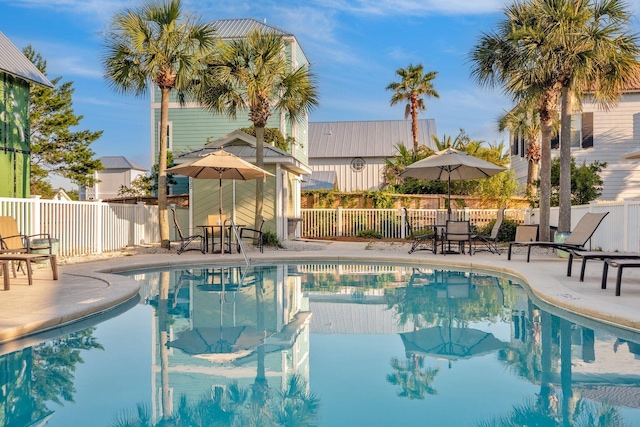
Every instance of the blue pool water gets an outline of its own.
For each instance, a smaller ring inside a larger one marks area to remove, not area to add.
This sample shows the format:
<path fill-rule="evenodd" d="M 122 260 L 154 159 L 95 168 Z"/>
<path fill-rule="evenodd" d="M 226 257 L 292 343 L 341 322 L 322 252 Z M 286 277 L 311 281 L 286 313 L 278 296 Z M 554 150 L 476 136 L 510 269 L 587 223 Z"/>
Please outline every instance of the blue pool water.
<path fill-rule="evenodd" d="M 504 426 L 532 425 L 553 426 L 640 426 L 640 335 L 536 305 L 516 279 L 473 270 L 459 271 L 397 265 L 284 264 L 272 266 L 206 268 L 198 266 L 177 269 L 130 272 L 142 285 L 139 301 L 102 316 L 22 342 L 0 348 L 0 426 L 123 426 L 127 425 L 224 426 L 267 425 L 326 426 Z"/>

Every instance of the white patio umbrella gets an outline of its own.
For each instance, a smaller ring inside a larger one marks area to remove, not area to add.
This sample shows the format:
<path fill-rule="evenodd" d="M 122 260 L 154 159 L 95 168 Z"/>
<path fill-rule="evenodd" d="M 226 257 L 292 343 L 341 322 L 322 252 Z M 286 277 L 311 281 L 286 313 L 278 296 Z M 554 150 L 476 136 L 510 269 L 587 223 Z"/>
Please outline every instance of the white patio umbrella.
<path fill-rule="evenodd" d="M 431 156 L 409 165 L 401 175 L 405 177 L 410 177 L 427 180 L 438 181 L 448 181 L 448 213 L 451 213 L 451 181 L 484 178 L 492 176 L 507 169 L 503 167 L 473 156 L 465 152 L 456 150 L 452 148 L 448 148 L 438 152 Z"/>
<path fill-rule="evenodd" d="M 212 152 L 193 159 L 167 169 L 167 172 L 177 174 L 183 175 L 198 179 L 219 179 L 219 213 L 221 219 L 223 214 L 222 195 L 222 179 L 241 180 L 264 179 L 268 176 L 274 176 L 274 175 L 232 154 L 225 151 L 221 146 L 218 151 Z M 222 241 L 224 242 L 224 227 L 223 229 Z"/>
<path fill-rule="evenodd" d="M 219 214 L 223 215 L 222 198 L 222 179 L 241 180 L 249 180 L 261 178 L 265 179 L 268 176 L 274 176 L 274 175 L 232 154 L 227 152 L 221 147 L 218 151 L 212 152 L 172 167 L 166 172 L 188 176 L 198 179 L 219 179 Z"/>

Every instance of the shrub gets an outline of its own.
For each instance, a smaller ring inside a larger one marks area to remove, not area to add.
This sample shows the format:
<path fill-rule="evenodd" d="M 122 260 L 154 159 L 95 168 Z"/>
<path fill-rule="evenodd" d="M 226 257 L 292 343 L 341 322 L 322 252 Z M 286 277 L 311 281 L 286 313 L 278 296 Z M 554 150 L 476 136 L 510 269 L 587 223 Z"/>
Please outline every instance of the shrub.
<path fill-rule="evenodd" d="M 516 228 L 519 224 L 515 221 L 506 219 L 504 219 L 498 234 L 497 241 L 502 242 L 509 242 L 514 241 L 515 237 Z M 484 235 L 489 235 L 491 232 L 496 220 L 492 220 L 486 225 L 482 227 L 478 227 L 478 233 Z"/>
<path fill-rule="evenodd" d="M 263 233 L 263 245 L 266 246 L 271 246 L 282 249 L 283 248 L 285 248 L 279 239 L 276 233 L 269 230 L 268 230 Z"/>
<path fill-rule="evenodd" d="M 356 233 L 356 237 L 363 238 L 371 238 L 382 239 L 382 234 L 375 230 L 369 229 L 365 230 L 361 230 Z"/>

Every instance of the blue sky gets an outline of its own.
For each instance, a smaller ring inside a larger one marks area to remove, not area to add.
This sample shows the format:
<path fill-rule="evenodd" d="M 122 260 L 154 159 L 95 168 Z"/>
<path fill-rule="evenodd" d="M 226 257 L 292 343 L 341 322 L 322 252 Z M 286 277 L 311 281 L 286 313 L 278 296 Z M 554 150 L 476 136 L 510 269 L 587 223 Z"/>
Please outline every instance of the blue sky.
<path fill-rule="evenodd" d="M 426 99 L 427 109 L 419 117 L 435 119 L 438 136 L 456 135 L 461 127 L 473 138 L 498 143 L 506 138 L 496 131 L 496 120 L 511 104 L 499 89 L 480 88 L 470 76 L 469 52 L 483 32 L 491 31 L 497 21 L 503 18 L 502 9 L 507 0 L 308 0 L 304 2 L 285 0 L 248 1 L 244 0 L 183 0 L 184 9 L 195 11 L 207 20 L 231 18 L 255 18 L 294 33 L 310 61 L 319 83 L 320 105 L 310 116 L 310 121 L 403 120 L 404 106 L 389 107 L 391 92 L 384 90 L 389 83 L 396 80 L 395 69 L 422 62 L 426 71 L 438 71 L 434 84 L 441 99 Z M 75 113 L 84 116 L 80 129 L 104 130 L 103 137 L 92 145 L 97 156 L 122 155 L 146 167 L 150 167 L 150 108 L 148 98 L 119 95 L 109 88 L 102 76 L 100 60 L 103 49 L 100 34 L 115 11 L 141 4 L 140 0 L 0 0 L 0 30 L 20 49 L 30 43 L 48 62 L 48 77 L 62 76 L 62 81 L 73 81 Z M 628 2 L 634 12 L 640 11 L 640 0 Z"/>

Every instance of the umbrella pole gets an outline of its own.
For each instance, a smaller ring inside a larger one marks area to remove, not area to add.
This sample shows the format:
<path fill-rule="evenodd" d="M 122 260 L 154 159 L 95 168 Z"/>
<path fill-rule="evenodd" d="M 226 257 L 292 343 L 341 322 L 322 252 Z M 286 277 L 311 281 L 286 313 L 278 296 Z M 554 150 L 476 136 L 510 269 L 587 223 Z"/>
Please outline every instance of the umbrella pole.
<path fill-rule="evenodd" d="M 447 211 L 448 215 L 447 216 L 448 220 L 451 220 L 451 177 L 451 173 L 449 170 L 448 177 L 448 204 Z"/>
<path fill-rule="evenodd" d="M 221 227 L 221 256 L 225 255 L 224 254 L 224 239 L 225 235 L 224 230 L 225 232 L 224 222 L 222 217 L 223 213 L 222 202 L 222 172 L 220 172 L 219 185 L 219 219 Z"/>

